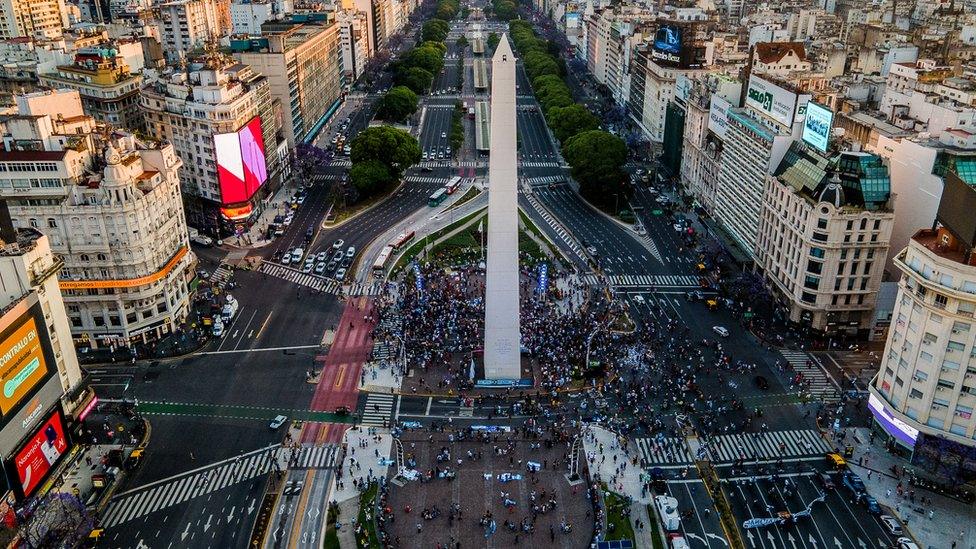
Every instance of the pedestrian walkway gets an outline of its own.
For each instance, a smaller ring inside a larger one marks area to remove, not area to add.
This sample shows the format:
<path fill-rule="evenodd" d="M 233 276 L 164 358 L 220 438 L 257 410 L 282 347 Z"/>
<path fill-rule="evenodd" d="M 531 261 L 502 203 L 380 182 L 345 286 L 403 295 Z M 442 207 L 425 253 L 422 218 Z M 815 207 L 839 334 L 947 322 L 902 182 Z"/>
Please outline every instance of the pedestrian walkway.
<path fill-rule="evenodd" d="M 566 167 L 566 165 L 556 161 L 532 162 L 526 162 L 524 161 L 519 163 L 519 166 L 523 168 L 553 168 Z"/>
<path fill-rule="evenodd" d="M 209 277 L 211 284 L 223 289 L 232 276 L 233 274 L 232 268 L 222 262 L 215 271 Z"/>
<path fill-rule="evenodd" d="M 673 287 L 678 288 L 683 287 L 692 288 L 696 288 L 700 287 L 698 277 L 693 275 L 612 275 L 605 277 L 610 286 L 619 287 Z M 602 286 L 603 283 L 598 275 L 592 274 L 587 274 L 582 277 L 584 283 L 593 286 Z"/>
<path fill-rule="evenodd" d="M 561 175 L 548 175 L 550 176 L 528 177 L 523 179 L 529 186 L 546 186 L 557 183 L 565 183 L 566 181 L 565 177 Z"/>
<path fill-rule="evenodd" d="M 584 453 L 589 463 L 591 475 L 599 480 L 607 483 L 608 487 L 619 494 L 631 497 L 633 501 L 645 504 L 651 502 L 651 492 L 643 490 L 644 484 L 641 467 L 631 465 L 635 450 L 632 445 L 628 445 L 628 450 L 621 447 L 620 440 L 615 433 L 593 424 L 584 427 L 582 431 Z"/>
<path fill-rule="evenodd" d="M 831 447 L 820 435 L 819 431 L 812 429 L 804 430 L 772 431 L 761 433 L 743 433 L 713 437 L 706 447 L 713 462 L 722 463 L 732 462 L 738 459 L 749 461 L 774 461 L 778 459 L 790 461 L 822 460 L 826 452 L 831 451 Z"/>
<path fill-rule="evenodd" d="M 844 429 L 847 435 L 846 441 L 853 441 L 855 445 L 854 456 L 847 462 L 850 469 L 860 476 L 870 494 L 883 506 L 902 521 L 904 529 L 917 540 L 920 547 L 927 549 L 976 549 L 976 508 L 953 499 L 919 488 L 911 487 L 903 470 L 909 464 L 904 460 L 888 452 L 880 438 L 872 439 L 868 428 Z M 900 477 L 891 475 L 891 466 L 897 466 Z M 924 505 L 920 502 L 923 496 L 927 499 Z M 904 487 L 899 494 L 898 485 Z"/>
<path fill-rule="evenodd" d="M 796 373 L 802 374 L 804 381 L 808 382 L 809 392 L 813 398 L 826 402 L 840 402 L 840 389 L 834 381 L 820 364 L 818 359 L 808 353 L 801 351 L 784 350 L 780 352 Z"/>
<path fill-rule="evenodd" d="M 337 485 L 332 496 L 333 500 L 340 503 L 353 498 L 358 499 L 360 493 L 355 485 L 356 481 L 367 482 L 371 479 L 387 476 L 393 444 L 393 439 L 388 430 L 376 427 L 354 427 L 345 431 L 343 438 L 346 449 L 345 457 L 339 467 L 337 474 Z M 347 514 L 340 518 L 344 523 L 348 523 L 351 517 Z"/>
<path fill-rule="evenodd" d="M 643 462 L 648 468 L 660 465 L 684 465 L 692 463 L 693 459 L 687 448 L 684 438 L 668 437 L 666 438 L 637 438 L 636 442 Z"/>
<path fill-rule="evenodd" d="M 322 446 L 303 446 L 296 448 L 285 448 L 280 445 L 273 445 L 171 477 L 153 482 L 114 496 L 106 509 L 101 525 L 106 528 L 111 528 L 166 508 L 178 505 L 268 473 L 274 470 L 282 470 L 290 466 L 294 468 L 327 468 L 335 466 L 338 454 L 336 445 Z"/>
<path fill-rule="evenodd" d="M 369 427 L 387 427 L 392 425 L 393 413 L 394 405 L 398 395 L 382 393 L 368 393 L 367 396 L 361 420 L 361 424 Z"/>
<path fill-rule="evenodd" d="M 409 183 L 437 184 L 445 184 L 448 182 L 448 178 L 433 176 L 429 176 L 409 175 L 405 177 L 405 181 Z"/>
<path fill-rule="evenodd" d="M 336 293 L 340 287 L 340 283 L 332 279 L 310 273 L 304 273 L 297 269 L 294 269 L 280 264 L 267 261 L 263 261 L 257 271 L 264 273 L 322 292 L 329 293 Z"/>

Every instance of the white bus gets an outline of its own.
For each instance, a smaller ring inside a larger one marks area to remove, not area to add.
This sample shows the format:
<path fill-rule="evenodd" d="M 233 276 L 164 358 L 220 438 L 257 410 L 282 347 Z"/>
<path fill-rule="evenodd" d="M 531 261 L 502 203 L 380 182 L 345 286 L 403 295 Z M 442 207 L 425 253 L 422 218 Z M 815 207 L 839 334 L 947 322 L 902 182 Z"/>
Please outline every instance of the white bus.
<path fill-rule="evenodd" d="M 373 273 L 377 276 L 382 276 L 384 273 L 387 265 L 394 251 L 393 246 L 385 246 L 380 253 L 373 266 Z"/>
<path fill-rule="evenodd" d="M 453 176 L 448 182 L 445 187 L 448 195 L 452 194 L 457 191 L 461 183 L 461 177 L 457 176 Z"/>

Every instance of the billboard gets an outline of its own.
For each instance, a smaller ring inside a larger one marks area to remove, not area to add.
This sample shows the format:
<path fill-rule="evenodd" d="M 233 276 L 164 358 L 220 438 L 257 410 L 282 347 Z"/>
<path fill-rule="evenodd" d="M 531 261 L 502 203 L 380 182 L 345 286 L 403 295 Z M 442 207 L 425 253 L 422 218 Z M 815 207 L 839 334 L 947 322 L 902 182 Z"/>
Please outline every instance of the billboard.
<path fill-rule="evenodd" d="M 755 75 L 751 75 L 746 94 L 746 105 L 775 120 L 786 127 L 792 127 L 797 106 L 797 95 L 792 92 Z"/>
<path fill-rule="evenodd" d="M 708 124 L 707 128 L 724 141 L 728 126 L 728 112 L 732 107 L 731 103 L 717 95 L 712 95 L 711 99 Z"/>
<path fill-rule="evenodd" d="M 801 137 L 804 142 L 822 152 L 826 152 L 831 131 L 834 113 L 829 109 L 817 103 L 811 101 L 807 103 L 805 113 L 803 128 Z"/>
<path fill-rule="evenodd" d="M 0 431 L 0 455 L 4 458 L 12 456 L 26 436 L 34 432 L 41 421 L 45 419 L 45 415 L 58 400 L 63 392 L 59 376 L 51 376 L 34 395 L 25 400 L 18 410 L 5 418 L 6 423 Z"/>
<path fill-rule="evenodd" d="M 913 448 L 919 435 L 919 430 L 909 425 L 892 414 L 884 404 L 882 400 L 873 393 L 869 395 L 868 406 L 875 419 L 884 429 L 888 433 L 899 440 L 909 448 Z"/>
<path fill-rule="evenodd" d="M 248 201 L 267 179 L 265 148 L 260 117 L 255 117 L 237 132 L 214 135 L 214 145 L 221 199 L 222 204 L 233 204 Z"/>
<path fill-rule="evenodd" d="M 69 446 L 67 438 L 65 434 L 63 417 L 59 407 L 52 414 L 28 440 L 15 456 L 13 462 L 17 483 L 24 497 L 28 497 L 35 492 L 56 465 L 67 453 Z"/>
<path fill-rule="evenodd" d="M 692 87 L 692 81 L 685 75 L 680 73 L 676 76 L 675 85 L 675 98 L 679 100 L 683 103 L 687 102 L 690 96 Z"/>
<path fill-rule="evenodd" d="M 663 24 L 658 29 L 655 34 L 651 53 L 654 60 L 664 64 L 677 66 L 681 64 L 682 41 L 682 28 L 671 24 Z"/>
<path fill-rule="evenodd" d="M 36 319 L 43 318 L 36 296 L 32 296 L 7 313 L 3 320 L 3 330 L 0 334 L 0 415 L 5 423 L 9 415 L 18 409 L 19 405 L 36 391 L 52 373 L 50 351 L 50 345 L 46 331 L 39 331 L 38 325 L 45 326 Z"/>

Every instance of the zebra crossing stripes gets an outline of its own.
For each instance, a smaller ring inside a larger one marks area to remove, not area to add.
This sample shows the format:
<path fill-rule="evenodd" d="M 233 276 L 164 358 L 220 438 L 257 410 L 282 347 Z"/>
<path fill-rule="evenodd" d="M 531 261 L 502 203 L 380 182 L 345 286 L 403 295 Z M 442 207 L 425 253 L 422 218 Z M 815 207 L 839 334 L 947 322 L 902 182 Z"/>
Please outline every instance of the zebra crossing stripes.
<path fill-rule="evenodd" d="M 605 277 L 610 286 L 618 287 L 635 286 L 678 287 L 699 287 L 699 280 L 697 276 L 691 275 L 613 275 Z M 602 284 L 600 278 L 594 274 L 587 274 L 582 277 L 584 283 L 593 286 L 599 286 Z"/>
<path fill-rule="evenodd" d="M 351 167 L 351 160 L 344 158 L 337 159 L 333 159 L 328 163 L 332 166 L 347 167 Z"/>
<path fill-rule="evenodd" d="M 259 272 L 265 273 L 294 283 L 327 293 L 336 293 L 341 284 L 334 280 L 310 273 L 306 273 L 272 262 L 264 261 L 259 268 Z"/>
<path fill-rule="evenodd" d="M 382 287 L 382 283 L 378 282 L 374 282 L 370 284 L 354 283 L 345 288 L 346 294 L 352 296 L 374 296 L 380 294 Z"/>
<path fill-rule="evenodd" d="M 387 341 L 378 341 L 375 342 L 372 350 L 371 359 L 378 362 L 383 361 L 388 361 L 393 358 L 395 350 L 395 346 L 391 343 Z"/>
<path fill-rule="evenodd" d="M 518 164 L 522 167 L 531 168 L 553 168 L 564 167 L 564 164 L 556 161 L 546 161 L 542 162 L 534 161 L 531 162 L 523 161 Z"/>
<path fill-rule="evenodd" d="M 801 351 L 784 350 L 780 352 L 796 373 L 802 374 L 804 379 L 809 382 L 809 392 L 816 399 L 826 402 L 840 402 L 840 390 L 836 383 L 826 372 L 820 364 L 818 359 L 808 353 Z"/>
<path fill-rule="evenodd" d="M 528 177 L 523 180 L 531 186 L 544 186 L 556 183 L 565 183 L 565 177 L 560 175 L 548 175 L 550 176 Z"/>
<path fill-rule="evenodd" d="M 541 205 L 536 197 L 530 191 L 524 194 L 532 206 L 564 243 L 581 259 L 586 261 L 586 257 L 574 238 L 570 236 L 560 223 L 550 214 L 548 210 Z"/>
<path fill-rule="evenodd" d="M 196 498 L 207 495 L 268 473 L 276 468 L 284 469 L 290 465 L 296 468 L 334 468 L 338 458 L 338 446 L 304 446 L 294 449 L 273 445 L 185 473 L 157 481 L 117 495 L 111 499 L 100 524 L 108 529 L 145 516 L 153 512 L 175 506 Z"/>
<path fill-rule="evenodd" d="M 684 439 L 673 437 L 660 439 L 650 438 L 638 438 L 637 443 L 642 458 L 647 466 L 651 466 L 665 464 L 678 465 L 692 463 L 693 459 L 687 448 Z"/>
<path fill-rule="evenodd" d="M 211 275 L 209 279 L 211 282 L 222 288 L 224 287 L 231 277 L 233 273 L 231 269 L 222 262 L 215 271 Z"/>
<path fill-rule="evenodd" d="M 448 180 L 446 178 L 433 176 L 424 176 L 410 175 L 405 178 L 405 182 L 412 183 L 435 184 L 446 184 Z"/>
<path fill-rule="evenodd" d="M 368 393 L 361 421 L 363 425 L 374 427 L 385 427 L 391 425 L 391 418 L 393 411 L 393 407 L 396 396 L 391 394 L 379 393 Z"/>
<path fill-rule="evenodd" d="M 713 462 L 732 462 L 738 459 L 749 461 L 758 460 L 800 460 L 822 458 L 825 453 L 831 451 L 831 447 L 821 437 L 819 431 L 812 429 L 804 430 L 772 431 L 761 433 L 744 433 L 715 436 L 708 446 L 708 452 Z"/>

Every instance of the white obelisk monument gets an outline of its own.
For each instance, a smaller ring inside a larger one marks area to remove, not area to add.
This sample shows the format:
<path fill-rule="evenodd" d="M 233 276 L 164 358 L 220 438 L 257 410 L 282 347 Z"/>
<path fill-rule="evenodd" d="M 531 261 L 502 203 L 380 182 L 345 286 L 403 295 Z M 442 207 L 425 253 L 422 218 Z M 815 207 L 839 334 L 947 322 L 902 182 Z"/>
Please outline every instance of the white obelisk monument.
<path fill-rule="evenodd" d="M 506 35 L 502 35 L 492 59 L 490 106 L 490 135 L 488 233 L 486 280 L 484 366 L 486 379 L 521 379 L 520 350 L 518 240 L 518 193 L 516 137 L 516 60 Z"/>

